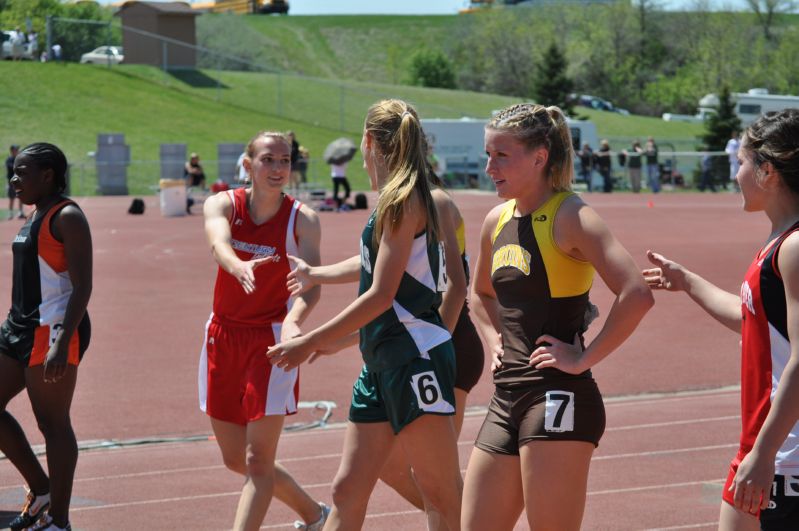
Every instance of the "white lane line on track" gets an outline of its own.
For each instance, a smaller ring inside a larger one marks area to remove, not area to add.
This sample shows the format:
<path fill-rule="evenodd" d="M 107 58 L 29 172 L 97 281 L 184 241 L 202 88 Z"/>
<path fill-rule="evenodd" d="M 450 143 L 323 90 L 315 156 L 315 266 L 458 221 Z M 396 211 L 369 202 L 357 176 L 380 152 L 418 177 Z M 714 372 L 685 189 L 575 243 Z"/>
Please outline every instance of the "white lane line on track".
<path fill-rule="evenodd" d="M 140 477 L 155 476 L 160 476 L 168 474 L 185 473 L 217 469 L 225 469 L 224 465 L 211 465 L 202 467 L 189 467 L 166 470 L 162 469 L 155 471 L 90 477 L 76 478 L 75 483 L 116 480 Z M 661 450 L 596 456 L 591 460 L 600 461 L 641 457 L 650 457 L 654 456 L 709 451 L 713 450 L 733 448 L 739 446 L 735 444 L 718 445 Z M 279 463 L 302 462 L 324 459 L 336 459 L 341 457 L 341 452 L 321 455 L 279 459 Z M 19 489 L 19 485 L 0 487 L 0 492 Z M 330 482 L 317 485 L 306 485 L 306 487 L 329 486 Z"/>
<path fill-rule="evenodd" d="M 200 495 L 177 497 L 104 504 L 100 505 L 83 507 L 70 507 L 71 512 L 82 512 L 96 510 L 112 509 L 164 503 L 170 503 L 237 496 L 241 495 L 240 491 L 225 492 Z M 589 496 L 636 492 L 652 490 L 658 490 L 715 483 L 723 483 L 724 479 L 709 480 L 653 485 L 620 489 L 613 489 L 597 491 L 588 491 Z M 367 514 L 366 518 L 370 519 L 417 514 L 421 515 L 420 511 L 414 510 Z M 266 526 L 261 526 L 261 529 L 286 528 L 294 523 L 288 523 L 274 524 Z M 330 483 L 305 485 L 305 489 L 314 488 L 330 487 Z M 690 528 L 688 527 L 669 527 L 657 529 L 661 530 Z M 695 526 L 700 527 L 707 524 L 696 524 Z"/>
<path fill-rule="evenodd" d="M 382 513 L 368 514 L 366 515 L 366 519 L 371 519 L 396 516 L 418 515 L 422 517 L 422 512 L 418 510 L 407 510 L 405 511 L 399 511 Z M 284 529 L 288 526 L 294 525 L 291 523 L 284 523 L 282 524 L 275 524 L 264 526 L 262 526 L 258 529 Z"/>
<path fill-rule="evenodd" d="M 648 428 L 667 427 L 671 426 L 693 424 L 698 423 L 717 422 L 733 420 L 740 421 L 740 415 L 731 415 L 727 416 L 711 417 L 697 419 L 688 419 L 684 420 L 641 424 L 606 428 L 605 432 L 623 431 Z"/>
<path fill-rule="evenodd" d="M 82 512 L 95 510 L 114 509 L 125 507 L 148 505 L 163 503 L 171 503 L 185 501 L 190 501 L 215 498 L 234 496 L 240 496 L 242 491 L 234 491 L 232 492 L 216 493 L 200 495 L 142 500 L 129 502 L 113 503 L 92 506 L 76 507 L 70 507 L 70 512 Z"/>
<path fill-rule="evenodd" d="M 643 531 L 664 531 L 686 529 L 694 529 L 708 527 L 717 528 L 719 521 L 713 521 L 715 522 L 710 522 L 695 524 L 691 524 L 675 526 L 654 528 L 648 528 Z"/>
<path fill-rule="evenodd" d="M 639 395 L 630 395 L 606 398 L 604 399 L 606 406 L 621 407 L 654 404 L 658 404 L 681 401 L 700 399 L 711 397 L 724 397 L 729 396 L 737 398 L 740 393 L 740 387 L 738 385 L 708 390 L 686 391 L 671 393 L 658 393 Z"/>
<path fill-rule="evenodd" d="M 726 478 L 721 479 L 706 480 L 675 483 L 655 485 L 651 485 L 639 487 L 632 487 L 594 491 L 589 491 L 588 496 L 626 493 L 639 492 L 669 488 L 676 488 L 717 483 L 721 488 Z"/>
<path fill-rule="evenodd" d="M 736 448 L 740 445 L 736 443 L 734 444 L 727 444 L 698 447 L 693 447 L 673 449 L 641 452 L 608 455 L 606 456 L 596 456 L 592 458 L 592 461 L 598 461 L 616 459 L 621 459 L 639 457 L 649 457 L 654 456 L 675 454 L 707 451 L 734 448 Z"/>

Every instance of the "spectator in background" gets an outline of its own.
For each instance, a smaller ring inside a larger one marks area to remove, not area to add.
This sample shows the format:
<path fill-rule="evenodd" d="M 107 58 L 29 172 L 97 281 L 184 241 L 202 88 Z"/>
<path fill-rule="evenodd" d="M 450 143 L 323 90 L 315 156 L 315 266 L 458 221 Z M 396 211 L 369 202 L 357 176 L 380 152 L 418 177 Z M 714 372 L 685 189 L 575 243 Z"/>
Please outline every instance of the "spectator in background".
<path fill-rule="evenodd" d="M 346 204 L 346 200 L 350 197 L 351 189 L 346 174 L 347 162 L 339 164 L 331 164 L 331 176 L 333 183 L 333 197 L 338 211 L 349 210 L 349 206 Z M 339 187 L 344 187 L 344 195 L 343 199 L 338 198 Z"/>
<path fill-rule="evenodd" d="M 592 192 L 593 162 L 593 151 L 587 142 L 583 144 L 583 145 L 581 150 L 577 153 L 580 161 L 580 178 L 586 183 L 588 192 Z"/>
<path fill-rule="evenodd" d="M 184 173 L 183 177 L 185 181 L 187 189 L 187 204 L 186 213 L 191 214 L 191 208 L 195 201 L 188 192 L 188 189 L 200 187 L 198 188 L 205 190 L 205 175 L 202 167 L 199 161 L 199 157 L 197 153 L 191 153 L 189 161 L 184 164 Z"/>
<path fill-rule="evenodd" d="M 197 153 L 191 153 L 189 161 L 184 164 L 184 178 L 186 181 L 188 187 L 199 187 L 205 190 L 205 175 L 202 167 L 199 161 L 199 157 Z"/>
<path fill-rule="evenodd" d="M 598 171 L 602 177 L 603 181 L 603 193 L 611 193 L 613 190 L 611 153 L 609 143 L 607 139 L 603 139 L 600 144 L 600 148 L 595 155 L 595 160 Z"/>
<path fill-rule="evenodd" d="M 698 188 L 699 190 L 704 192 L 707 187 L 713 192 L 717 192 L 713 180 L 713 174 L 712 170 L 713 162 L 713 157 L 707 152 L 703 154 L 701 161 L 701 179 Z"/>
<path fill-rule="evenodd" d="M 658 162 L 658 148 L 653 137 L 650 136 L 647 141 L 645 151 L 647 174 L 647 185 L 653 193 L 659 193 L 661 188 L 659 167 Z"/>
<path fill-rule="evenodd" d="M 730 139 L 726 145 L 725 150 L 729 158 L 729 166 L 730 170 L 729 177 L 734 186 L 736 191 L 740 192 L 740 187 L 736 178 L 740 165 L 738 157 L 738 152 L 740 148 L 740 144 L 738 131 L 733 131 Z"/>
<path fill-rule="evenodd" d="M 61 61 L 62 53 L 62 48 L 60 44 L 56 43 L 54 44 L 53 44 L 51 48 L 52 52 L 52 59 L 57 62 Z"/>
<path fill-rule="evenodd" d="M 303 146 L 299 146 L 299 156 L 296 164 L 297 170 L 300 175 L 300 183 L 307 183 L 307 172 L 309 163 L 310 155 L 308 149 Z"/>
<path fill-rule="evenodd" d="M 634 193 L 639 193 L 641 189 L 642 159 L 643 150 L 639 140 L 635 140 L 629 150 L 625 150 L 624 152 L 626 156 L 631 188 Z"/>
<path fill-rule="evenodd" d="M 243 162 L 247 154 L 245 150 L 240 156 L 237 161 L 236 166 L 237 172 L 236 181 L 241 184 L 248 184 L 250 181 L 248 172 Z"/>
<path fill-rule="evenodd" d="M 13 60 L 21 60 L 24 56 L 26 37 L 24 33 L 19 29 L 21 28 L 16 28 L 14 35 L 11 41 L 11 55 Z"/>
<path fill-rule="evenodd" d="M 289 187 L 292 189 L 297 189 L 302 180 L 302 176 L 298 166 L 300 156 L 299 151 L 300 146 L 293 131 L 288 131 L 287 136 L 291 143 L 291 155 L 290 153 L 291 168 L 289 182 Z"/>
<path fill-rule="evenodd" d="M 9 199 L 8 220 L 13 219 L 13 214 L 15 198 L 17 198 L 19 209 L 18 217 L 24 220 L 25 216 L 23 210 L 22 201 L 18 198 L 14 189 L 11 184 L 11 180 L 14 175 L 14 162 L 20 148 L 16 145 L 10 145 L 10 154 L 5 162 L 7 174 L 7 195 Z"/>
<path fill-rule="evenodd" d="M 31 60 L 35 60 L 38 49 L 38 33 L 34 31 L 29 32 L 27 37 L 29 54 Z"/>

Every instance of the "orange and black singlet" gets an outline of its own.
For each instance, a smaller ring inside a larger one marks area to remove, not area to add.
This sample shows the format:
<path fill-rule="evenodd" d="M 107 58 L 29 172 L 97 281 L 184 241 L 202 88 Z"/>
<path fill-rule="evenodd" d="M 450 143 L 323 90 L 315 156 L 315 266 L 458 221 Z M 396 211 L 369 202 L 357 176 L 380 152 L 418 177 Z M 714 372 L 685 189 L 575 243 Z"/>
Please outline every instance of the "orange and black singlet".
<path fill-rule="evenodd" d="M 544 333 L 571 344 L 583 325 L 594 269 L 591 264 L 571 257 L 557 247 L 553 237 L 554 219 L 563 201 L 571 196 L 573 192 L 558 192 L 532 214 L 519 217 L 515 215 L 515 200 L 505 204 L 492 237 L 491 281 L 499 303 L 504 355 L 502 361 L 503 367 L 494 373 L 494 381 L 499 387 L 516 388 L 545 379 L 569 379 L 590 377 L 590 371 L 577 375 L 571 375 L 554 368 L 539 370 L 529 365 L 530 354 L 537 348 L 536 341 Z"/>
<path fill-rule="evenodd" d="M 22 227 L 13 242 L 12 304 L 4 326 L 24 343 L 25 347 L 20 354 L 25 358 L 30 357 L 28 363 L 32 366 L 42 363 L 47 352 L 61 328 L 73 287 L 70 279 L 64 245 L 55 238 L 51 231 L 51 223 L 54 215 L 68 205 L 78 206 L 69 199 L 64 198 L 39 216 L 31 215 Z M 87 310 L 83 316 L 72 338 L 76 348 L 70 347 L 69 362 L 76 365 L 89 344 L 90 334 L 90 322 Z M 27 344 L 28 337 L 32 335 L 32 345 Z"/>

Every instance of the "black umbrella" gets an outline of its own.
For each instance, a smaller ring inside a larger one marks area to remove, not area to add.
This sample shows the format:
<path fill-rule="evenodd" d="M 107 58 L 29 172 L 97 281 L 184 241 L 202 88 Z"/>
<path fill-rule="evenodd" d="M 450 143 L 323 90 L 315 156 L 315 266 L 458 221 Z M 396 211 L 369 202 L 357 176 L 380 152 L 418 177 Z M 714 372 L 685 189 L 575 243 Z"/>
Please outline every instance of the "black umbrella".
<path fill-rule="evenodd" d="M 326 163 L 331 164 L 342 164 L 350 161 L 354 156 L 357 151 L 356 145 L 348 138 L 341 137 L 335 140 L 328 145 L 325 150 L 323 156 Z"/>

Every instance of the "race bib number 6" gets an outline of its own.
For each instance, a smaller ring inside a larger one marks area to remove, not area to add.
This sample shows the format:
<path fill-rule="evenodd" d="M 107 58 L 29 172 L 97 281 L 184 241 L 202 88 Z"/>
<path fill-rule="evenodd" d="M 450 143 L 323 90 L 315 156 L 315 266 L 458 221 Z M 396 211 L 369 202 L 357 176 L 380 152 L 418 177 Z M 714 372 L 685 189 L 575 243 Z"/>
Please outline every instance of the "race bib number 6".
<path fill-rule="evenodd" d="M 454 412 L 454 406 L 446 401 L 443 396 L 435 374 L 432 370 L 413 375 L 411 379 L 411 386 L 416 396 L 419 409 L 429 412 L 446 413 Z"/>
<path fill-rule="evenodd" d="M 569 432 L 574 430 L 574 392 L 554 390 L 546 392 L 545 419 L 545 430 L 551 432 Z"/>

